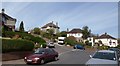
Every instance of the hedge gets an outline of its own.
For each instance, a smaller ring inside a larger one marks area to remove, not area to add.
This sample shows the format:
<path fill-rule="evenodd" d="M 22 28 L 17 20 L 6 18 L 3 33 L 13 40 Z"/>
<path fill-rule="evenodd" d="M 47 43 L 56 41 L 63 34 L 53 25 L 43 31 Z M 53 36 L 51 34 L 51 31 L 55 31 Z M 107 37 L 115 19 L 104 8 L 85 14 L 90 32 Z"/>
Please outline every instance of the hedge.
<path fill-rule="evenodd" d="M 15 32 L 9 31 L 5 31 L 4 33 L 4 37 L 10 37 L 11 38 L 16 35 L 20 35 L 20 37 L 24 39 L 25 38 L 26 39 L 30 38 L 35 37 L 30 34 L 22 32 Z M 26 37 L 27 37 L 28 38 L 26 38 Z"/>
<path fill-rule="evenodd" d="M 98 46 L 98 49 L 101 50 L 108 50 L 109 46 Z"/>
<path fill-rule="evenodd" d="M 38 42 L 36 43 L 43 44 L 47 42 L 43 39 L 39 37 L 35 37 L 32 35 L 27 33 L 21 32 L 15 32 L 9 31 L 5 31 L 5 37 L 10 37 L 11 38 L 16 35 L 19 35 L 20 37 L 21 38 L 27 40 L 33 41 L 34 43 Z"/>
<path fill-rule="evenodd" d="M 3 54 L 5 52 L 9 52 L 13 51 L 11 52 L 18 51 L 32 51 L 34 47 L 34 43 L 30 41 L 25 40 L 11 39 L 2 39 L 2 50 Z"/>

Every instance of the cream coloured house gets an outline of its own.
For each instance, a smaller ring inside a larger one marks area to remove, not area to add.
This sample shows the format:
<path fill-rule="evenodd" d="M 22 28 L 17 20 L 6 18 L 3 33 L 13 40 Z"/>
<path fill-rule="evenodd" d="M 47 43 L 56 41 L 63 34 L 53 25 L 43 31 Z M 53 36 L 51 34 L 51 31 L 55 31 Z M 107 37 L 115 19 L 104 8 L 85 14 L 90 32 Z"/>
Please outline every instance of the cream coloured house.
<path fill-rule="evenodd" d="M 59 32 L 60 27 L 58 27 L 58 23 L 56 23 L 56 25 L 52 22 L 54 21 L 51 22 L 47 24 L 42 27 L 41 28 L 42 31 L 47 32 L 49 31 L 47 30 L 53 29 L 54 33 L 55 34 Z"/>
<path fill-rule="evenodd" d="M 77 39 L 76 40 L 80 42 L 81 40 L 82 42 L 82 35 L 83 37 L 82 30 L 80 29 L 72 29 L 71 31 L 67 32 L 67 37 L 72 36 L 73 36 Z"/>

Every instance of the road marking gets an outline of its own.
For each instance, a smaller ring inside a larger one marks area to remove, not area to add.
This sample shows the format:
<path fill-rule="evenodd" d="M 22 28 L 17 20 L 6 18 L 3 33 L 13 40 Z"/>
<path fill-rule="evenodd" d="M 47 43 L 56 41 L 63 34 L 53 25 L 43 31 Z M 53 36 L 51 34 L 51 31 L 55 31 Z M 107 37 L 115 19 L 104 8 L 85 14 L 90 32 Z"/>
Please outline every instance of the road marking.
<path fill-rule="evenodd" d="M 74 51 L 83 51 L 85 50 L 76 49 L 71 50 Z"/>

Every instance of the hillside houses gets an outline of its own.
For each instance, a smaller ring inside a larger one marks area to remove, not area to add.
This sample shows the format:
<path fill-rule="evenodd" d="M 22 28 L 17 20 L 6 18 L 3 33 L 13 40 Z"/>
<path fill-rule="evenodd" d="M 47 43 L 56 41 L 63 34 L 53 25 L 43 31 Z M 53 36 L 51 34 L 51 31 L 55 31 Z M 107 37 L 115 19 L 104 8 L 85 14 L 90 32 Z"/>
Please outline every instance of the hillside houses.
<path fill-rule="evenodd" d="M 72 29 L 71 31 L 67 32 L 67 37 L 72 36 L 74 36 L 78 42 L 82 41 L 82 35 L 83 37 L 82 30 L 78 28 L 74 28 L 76 29 Z"/>
<path fill-rule="evenodd" d="M 0 25 L 4 26 L 5 29 L 6 27 L 6 30 L 15 31 L 15 29 L 16 19 L 6 14 L 4 9 L 2 9 L 2 13 L 0 13 L 0 17 L 3 17 L 1 18 L 0 19 Z"/>
<path fill-rule="evenodd" d="M 118 44 L 118 40 L 115 38 L 106 33 L 104 34 L 103 34 L 97 38 L 95 39 L 95 43 L 97 43 L 101 42 L 103 45 L 111 47 L 116 47 Z"/>
<path fill-rule="evenodd" d="M 57 34 L 59 31 L 60 27 L 58 27 L 58 23 L 54 24 L 53 21 L 49 23 L 48 23 L 45 25 L 41 27 L 41 30 L 45 32 L 48 32 L 51 28 L 54 32 L 54 34 Z"/>
<path fill-rule="evenodd" d="M 118 44 L 118 40 L 115 38 L 106 33 L 96 37 L 91 37 L 93 36 L 86 38 L 88 39 L 83 40 L 82 35 L 83 37 L 82 30 L 81 29 L 77 29 L 75 28 L 71 30 L 72 31 L 67 32 L 67 37 L 72 36 L 74 36 L 78 42 L 84 41 L 82 42 L 89 41 L 90 44 L 91 42 L 91 46 L 95 46 L 97 44 L 101 45 L 99 42 L 103 43 L 102 44 L 102 45 L 112 47 L 116 47 Z"/>

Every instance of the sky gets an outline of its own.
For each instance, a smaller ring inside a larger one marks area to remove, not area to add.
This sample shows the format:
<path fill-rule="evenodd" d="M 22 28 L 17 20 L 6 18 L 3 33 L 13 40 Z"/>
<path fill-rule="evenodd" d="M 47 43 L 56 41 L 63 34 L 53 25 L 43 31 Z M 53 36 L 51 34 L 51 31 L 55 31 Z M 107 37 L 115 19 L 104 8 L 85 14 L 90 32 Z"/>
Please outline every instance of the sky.
<path fill-rule="evenodd" d="M 2 2 L 2 8 L 6 9 L 5 10 L 5 13 L 12 17 L 16 18 L 17 20 L 16 24 L 16 28 L 18 28 L 20 24 L 21 21 L 25 22 L 24 23 L 25 30 L 27 31 L 36 27 L 41 27 L 50 22 L 50 21 L 54 21 L 55 24 L 57 21 L 60 28 L 60 31 L 64 31 L 68 29 L 67 28 L 70 30 L 74 28 L 78 28 L 82 29 L 83 26 L 88 26 L 90 30 L 91 28 L 92 33 L 102 35 L 100 34 L 104 34 L 106 32 L 110 35 L 117 38 L 118 36 L 118 3 L 116 2 Z"/>

